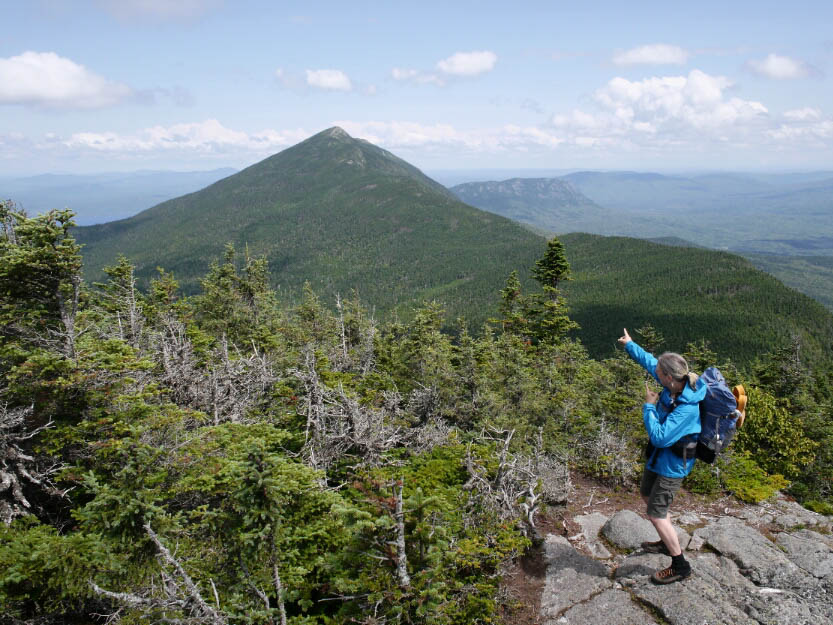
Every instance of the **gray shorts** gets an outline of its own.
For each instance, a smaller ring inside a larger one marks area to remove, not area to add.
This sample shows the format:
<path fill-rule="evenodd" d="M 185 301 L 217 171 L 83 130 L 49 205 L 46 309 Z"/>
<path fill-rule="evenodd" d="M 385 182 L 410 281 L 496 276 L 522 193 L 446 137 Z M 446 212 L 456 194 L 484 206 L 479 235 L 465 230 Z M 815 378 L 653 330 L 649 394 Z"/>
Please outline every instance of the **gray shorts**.
<path fill-rule="evenodd" d="M 666 518 L 669 507 L 673 500 L 675 494 L 680 488 L 683 478 L 673 478 L 660 475 L 646 468 L 643 473 L 641 481 L 640 490 L 641 495 L 648 498 L 647 515 L 652 518 L 657 518 L 661 519 Z"/>

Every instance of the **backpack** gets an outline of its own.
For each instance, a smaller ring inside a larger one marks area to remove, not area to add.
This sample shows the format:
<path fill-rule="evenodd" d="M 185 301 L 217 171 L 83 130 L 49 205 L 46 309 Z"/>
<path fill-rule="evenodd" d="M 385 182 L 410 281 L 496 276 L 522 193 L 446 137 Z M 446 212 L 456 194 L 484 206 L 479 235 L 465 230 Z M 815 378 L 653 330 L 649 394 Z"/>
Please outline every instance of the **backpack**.
<path fill-rule="evenodd" d="M 672 450 L 684 459 L 694 457 L 709 464 L 714 462 L 718 454 L 728 446 L 745 417 L 745 410 L 747 399 L 743 386 L 739 385 L 730 390 L 721 372 L 715 367 L 709 367 L 698 379 L 707 386 L 706 394 L 699 404 L 701 428 L 701 433 L 684 437 L 672 446 Z"/>
<path fill-rule="evenodd" d="M 734 437 L 738 426 L 743 423 L 747 398 L 743 386 L 739 385 L 730 390 L 720 371 L 715 367 L 710 367 L 700 376 L 700 380 L 707 385 L 706 397 L 699 403 L 701 426 L 701 432 L 697 438 L 696 458 L 709 464 L 713 463 L 717 455 L 727 447 Z"/>

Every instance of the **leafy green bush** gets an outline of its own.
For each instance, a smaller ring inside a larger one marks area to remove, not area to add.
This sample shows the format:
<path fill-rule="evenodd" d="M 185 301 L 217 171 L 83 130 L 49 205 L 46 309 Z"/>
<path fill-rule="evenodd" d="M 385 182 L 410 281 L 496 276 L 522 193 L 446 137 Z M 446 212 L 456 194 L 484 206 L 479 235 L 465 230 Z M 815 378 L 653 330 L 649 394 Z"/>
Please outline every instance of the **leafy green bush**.
<path fill-rule="evenodd" d="M 3 609 L 2 619 L 25 618 L 27 614 L 62 614 L 66 616 L 80 612 L 79 608 L 93 593 L 88 580 L 108 569 L 111 578 L 119 578 L 126 570 L 125 562 L 114 556 L 100 536 L 93 533 L 74 532 L 62 537 L 55 528 L 39 523 L 33 516 L 14 521 L 9 527 L 0 522 L 0 605 Z"/>
<path fill-rule="evenodd" d="M 826 502 L 814 500 L 810 500 L 803 502 L 804 507 L 809 509 L 820 514 L 829 515 L 833 515 L 833 504 Z"/>
<path fill-rule="evenodd" d="M 702 462 L 696 462 L 692 471 L 685 479 L 683 485 L 688 491 L 699 494 L 708 495 L 716 495 L 723 491 L 723 486 L 718 464 L 712 465 Z"/>
<path fill-rule="evenodd" d="M 794 478 L 800 475 L 804 466 L 813 461 L 818 443 L 807 437 L 800 419 L 778 403 L 773 395 L 757 387 L 747 389 L 748 400 L 747 409 L 747 418 L 742 428 L 738 430 L 736 445 L 739 450 L 748 452 L 755 460 L 760 467 L 770 473 L 778 473 L 789 478 Z"/>
<path fill-rule="evenodd" d="M 790 483 L 779 474 L 768 475 L 752 458 L 748 452 L 741 452 L 733 455 L 726 467 L 723 476 L 725 486 L 733 495 L 742 501 L 752 503 L 758 503 L 770 498 Z"/>

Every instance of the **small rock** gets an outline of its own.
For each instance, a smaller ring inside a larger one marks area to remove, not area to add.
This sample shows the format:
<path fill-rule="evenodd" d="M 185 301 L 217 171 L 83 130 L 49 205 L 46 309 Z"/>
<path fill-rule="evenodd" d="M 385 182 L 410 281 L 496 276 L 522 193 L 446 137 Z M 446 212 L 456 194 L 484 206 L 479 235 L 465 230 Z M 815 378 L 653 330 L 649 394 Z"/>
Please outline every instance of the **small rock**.
<path fill-rule="evenodd" d="M 608 559 L 613 556 L 610 552 L 599 539 L 599 534 L 601 529 L 607 521 L 609 519 L 600 513 L 596 512 L 588 515 L 575 516 L 574 521 L 578 523 L 582 529 L 582 534 L 591 553 L 595 558 L 604 559 Z"/>
<path fill-rule="evenodd" d="M 602 528 L 602 532 L 606 538 L 619 547 L 632 550 L 640 549 L 643 541 L 654 541 L 658 539 L 657 533 L 651 522 L 643 518 L 631 510 L 619 510 Z M 681 528 L 675 526 L 681 548 L 686 549 L 691 538 L 689 534 Z"/>
<path fill-rule="evenodd" d="M 691 526 L 699 525 L 702 521 L 698 515 L 694 513 L 688 512 L 680 515 L 677 521 L 680 525 L 684 525 Z"/>
<path fill-rule="evenodd" d="M 701 550 L 705 542 L 704 536 L 695 532 L 690 541 L 687 547 L 688 551 L 697 551 Z"/>

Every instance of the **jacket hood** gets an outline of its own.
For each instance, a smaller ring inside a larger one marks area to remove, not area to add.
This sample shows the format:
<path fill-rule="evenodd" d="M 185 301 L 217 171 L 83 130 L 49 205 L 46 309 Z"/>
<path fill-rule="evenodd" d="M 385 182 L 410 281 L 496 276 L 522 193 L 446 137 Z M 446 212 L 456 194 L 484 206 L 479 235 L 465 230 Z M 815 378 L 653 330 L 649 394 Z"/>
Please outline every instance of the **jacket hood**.
<path fill-rule="evenodd" d="M 698 378 L 696 390 L 691 388 L 687 383 L 680 395 L 680 399 L 688 403 L 698 403 L 704 399 L 706 395 L 708 387 L 706 383 L 702 380 Z"/>

